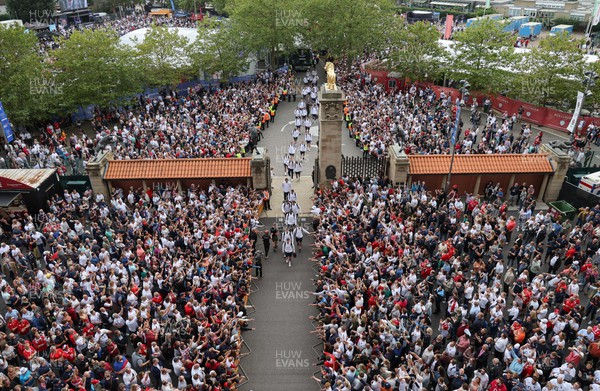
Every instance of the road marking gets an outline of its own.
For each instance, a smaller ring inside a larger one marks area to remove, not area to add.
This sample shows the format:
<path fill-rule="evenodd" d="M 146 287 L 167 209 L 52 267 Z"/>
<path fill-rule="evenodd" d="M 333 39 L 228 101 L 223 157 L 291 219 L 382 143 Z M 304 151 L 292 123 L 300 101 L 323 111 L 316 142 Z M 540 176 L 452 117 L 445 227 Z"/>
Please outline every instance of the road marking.
<path fill-rule="evenodd" d="M 295 121 L 290 121 L 281 128 L 281 132 L 284 132 L 285 128 L 290 125 L 295 123 Z"/>

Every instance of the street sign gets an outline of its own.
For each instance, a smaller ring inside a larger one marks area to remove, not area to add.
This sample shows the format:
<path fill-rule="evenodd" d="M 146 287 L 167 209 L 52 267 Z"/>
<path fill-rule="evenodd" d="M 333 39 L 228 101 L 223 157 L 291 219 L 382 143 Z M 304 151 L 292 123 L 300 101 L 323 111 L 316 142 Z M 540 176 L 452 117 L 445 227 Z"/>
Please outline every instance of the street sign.
<path fill-rule="evenodd" d="M 11 125 L 5 112 L 2 104 L 0 101 L 0 121 L 3 133 L 5 138 L 8 143 L 14 141 L 14 134 Z"/>

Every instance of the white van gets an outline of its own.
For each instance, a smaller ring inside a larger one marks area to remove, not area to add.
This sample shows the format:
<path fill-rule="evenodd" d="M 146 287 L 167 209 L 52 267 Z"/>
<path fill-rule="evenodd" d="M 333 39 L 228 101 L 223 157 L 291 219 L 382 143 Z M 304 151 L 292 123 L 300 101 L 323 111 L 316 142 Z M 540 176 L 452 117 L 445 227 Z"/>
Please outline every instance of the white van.
<path fill-rule="evenodd" d="M 578 187 L 584 190 L 596 195 L 600 195 L 600 170 L 598 172 L 586 175 L 581 178 Z"/>

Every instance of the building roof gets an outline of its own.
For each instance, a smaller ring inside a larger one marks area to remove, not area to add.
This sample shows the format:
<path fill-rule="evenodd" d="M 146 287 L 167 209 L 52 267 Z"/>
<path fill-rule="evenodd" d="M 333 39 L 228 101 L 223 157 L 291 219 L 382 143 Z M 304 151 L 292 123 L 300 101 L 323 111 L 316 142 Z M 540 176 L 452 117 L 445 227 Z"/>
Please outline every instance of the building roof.
<path fill-rule="evenodd" d="M 9 190 L 9 191 L 20 190 L 36 190 L 50 177 L 56 173 L 56 169 L 0 169 L 0 190 L 4 191 Z"/>
<path fill-rule="evenodd" d="M 551 173 L 554 171 L 546 155 L 544 154 L 498 154 L 484 155 L 480 154 L 472 155 L 457 155 L 455 157 L 452 170 L 452 174 L 484 174 L 529 173 Z M 410 175 L 430 175 L 449 174 L 451 155 L 409 155 L 408 157 L 410 164 Z"/>
<path fill-rule="evenodd" d="M 177 179 L 200 178 L 246 178 L 251 177 L 250 158 L 206 158 L 204 159 L 150 159 L 128 160 L 113 160 L 109 162 L 104 178 L 108 180 L 135 179 Z"/>

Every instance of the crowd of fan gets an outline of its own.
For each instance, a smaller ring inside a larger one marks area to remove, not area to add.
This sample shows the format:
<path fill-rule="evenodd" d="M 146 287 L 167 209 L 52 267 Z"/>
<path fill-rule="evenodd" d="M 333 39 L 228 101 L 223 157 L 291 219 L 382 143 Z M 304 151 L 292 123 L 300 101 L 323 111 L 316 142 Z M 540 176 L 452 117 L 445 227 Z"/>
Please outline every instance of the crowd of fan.
<path fill-rule="evenodd" d="M 82 132 L 72 132 L 69 137 L 58 123 L 49 124 L 36 140 L 28 132 L 22 132 L 12 145 L 7 146 L 7 160 L 4 165 L 11 168 L 56 168 L 61 175 L 69 171 L 82 171 L 81 166 L 98 153 L 108 150 L 112 151 L 117 159 L 164 158 L 242 157 L 251 152 L 262 137 L 262 132 L 275 117 L 280 98 L 294 88 L 292 72 L 267 72 L 257 75 L 255 80 L 218 87 L 204 87 L 200 85 L 188 88 L 186 96 L 173 92 L 166 92 L 154 97 L 143 97 L 133 106 L 128 109 L 113 110 L 96 116 L 92 121 L 95 136 L 91 137 Z M 81 122 L 76 125 L 81 129 Z"/>
<path fill-rule="evenodd" d="M 227 187 L 223 185 L 183 191 L 167 186 L 145 191 L 115 191 L 108 201 L 100 194 L 69 192 L 53 197 L 49 204 L 49 212 L 41 212 L 35 220 L 30 216 L 1 221 L 5 241 L 0 246 L 3 274 L 0 280 L 0 290 L 7 310 L 1 321 L 0 344 L 0 390 L 97 390 L 234 390 L 243 377 L 238 370 L 242 330 L 248 328 L 244 301 L 250 286 L 253 244 L 249 234 L 258 223 L 257 209 L 262 201 L 262 194 L 243 187 Z"/>
<path fill-rule="evenodd" d="M 563 391 L 600 390 L 600 330 L 597 310 L 600 305 L 600 285 L 598 281 L 600 222 L 600 207 L 582 208 L 575 222 L 561 221 L 544 211 L 535 211 L 534 190 L 525 184 L 517 185 L 506 195 L 492 184 L 486 186 L 485 196 L 460 198 L 456 186 L 448 193 L 427 191 L 425 183 L 415 183 L 411 188 L 401 189 L 381 180 L 360 180 L 344 178 L 333 182 L 333 189 L 317 191 L 313 209 L 317 222 L 315 261 L 320 269 L 315 301 L 320 325 L 317 332 L 324 341 L 322 379 L 315 377 L 324 390 L 429 391 Z M 517 217 L 507 211 L 510 204 L 517 204 L 521 212 Z"/>
<path fill-rule="evenodd" d="M 407 154 L 450 154 L 450 137 L 455 127 L 456 109 L 455 102 L 442 92 L 438 97 L 432 89 L 421 88 L 414 85 L 405 90 L 386 91 L 385 87 L 355 65 L 349 73 L 342 72 L 342 89 L 346 93 L 345 119 L 349 135 L 363 151 L 365 156 L 381 156 L 385 154 L 389 145 L 397 143 L 404 148 Z M 507 113 L 497 116 L 493 113 L 483 114 L 486 118 L 482 123 L 477 101 L 472 99 L 470 123 L 463 132 L 459 130 L 456 135 L 456 153 L 466 154 L 517 153 L 535 153 L 542 141 L 542 133 L 533 137 L 530 125 L 521 122 L 519 113 Z M 460 130 L 464 125 L 461 120 Z"/>

